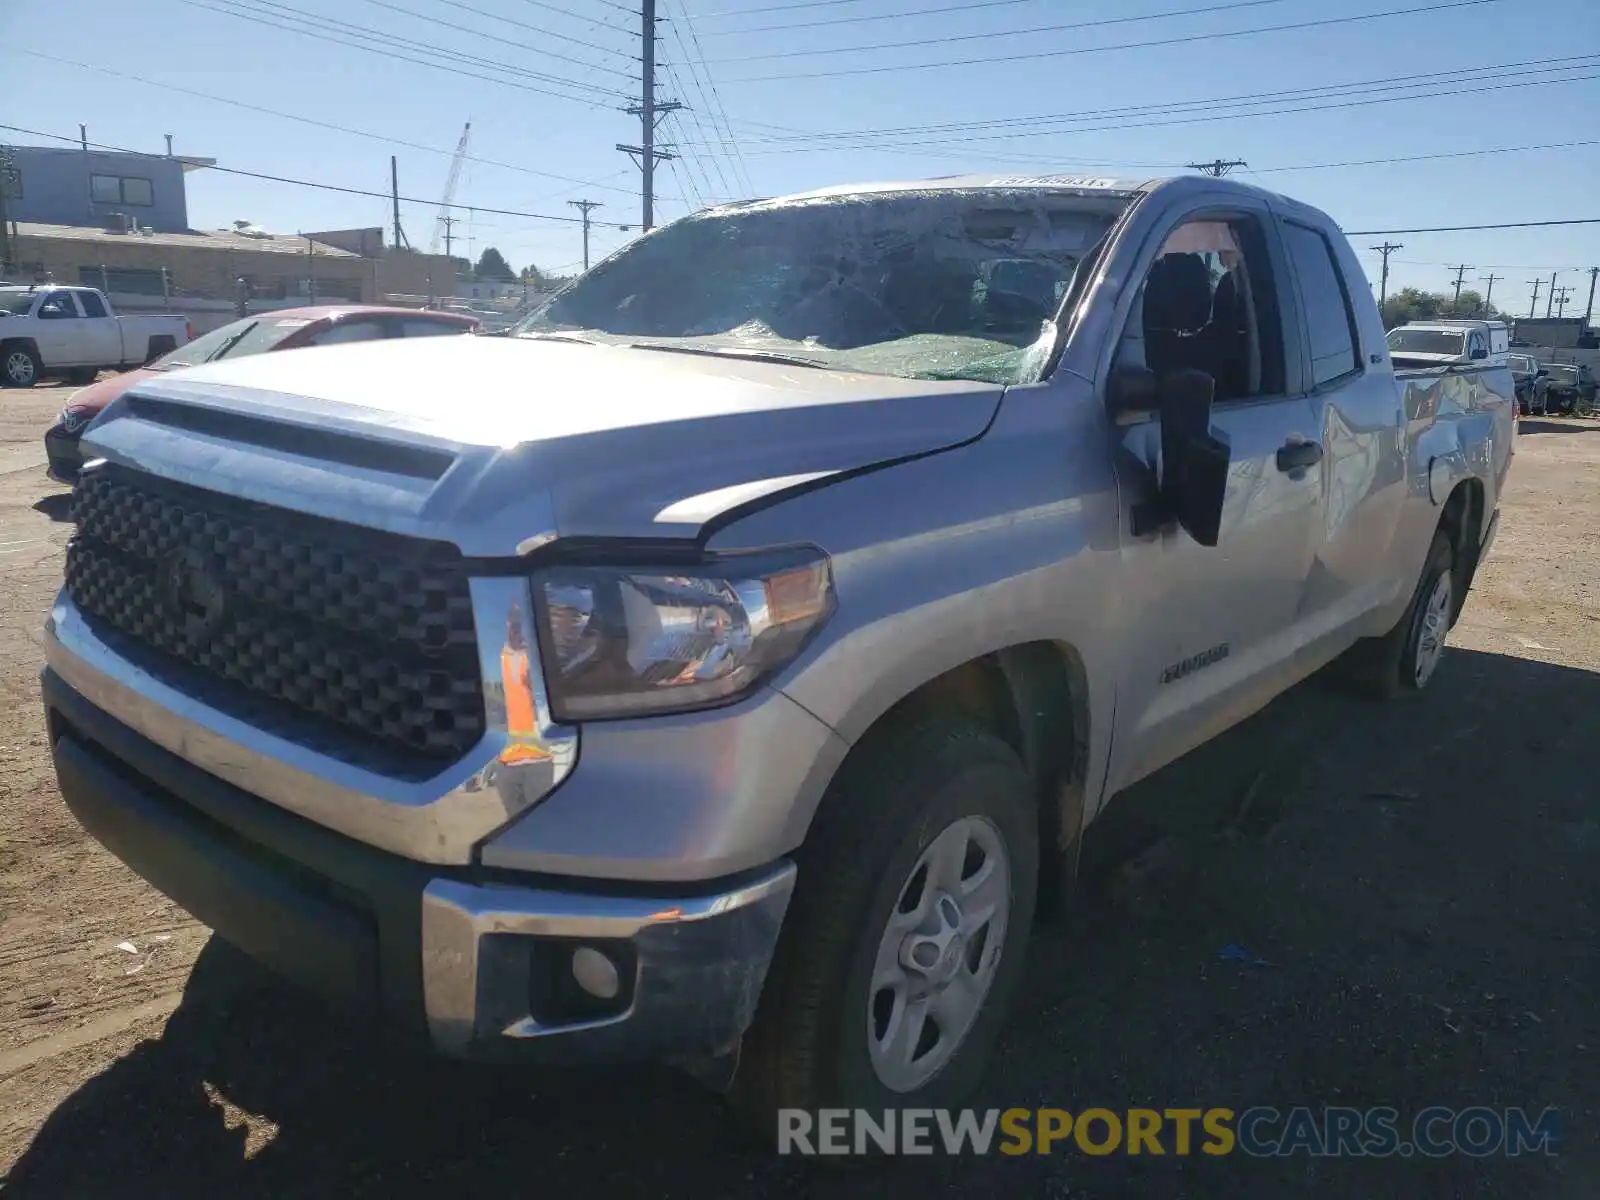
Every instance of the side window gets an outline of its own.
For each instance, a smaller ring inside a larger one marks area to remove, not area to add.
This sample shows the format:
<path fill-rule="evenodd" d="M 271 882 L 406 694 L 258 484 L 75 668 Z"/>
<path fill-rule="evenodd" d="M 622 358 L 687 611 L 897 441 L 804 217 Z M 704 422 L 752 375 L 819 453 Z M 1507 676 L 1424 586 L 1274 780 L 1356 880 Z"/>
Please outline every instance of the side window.
<path fill-rule="evenodd" d="M 105 318 L 108 314 L 106 308 L 99 296 L 92 292 L 83 292 L 78 294 L 78 299 L 84 311 L 85 316 L 91 318 Z"/>
<path fill-rule="evenodd" d="M 1468 356 L 1470 360 L 1485 359 L 1488 355 L 1487 345 L 1483 334 L 1479 331 L 1473 330 L 1469 335 L 1468 342 Z"/>
<path fill-rule="evenodd" d="M 401 336 L 408 338 L 434 336 L 457 335 L 467 332 L 466 327 L 450 322 L 409 319 L 400 320 Z"/>
<path fill-rule="evenodd" d="M 1284 223 L 1285 241 L 1297 275 L 1309 333 L 1313 387 L 1325 385 L 1359 369 L 1355 324 L 1344 282 L 1327 239 L 1315 229 L 1292 223 Z"/>
<path fill-rule="evenodd" d="M 342 322 L 314 336 L 310 341 L 311 345 L 320 346 L 383 339 L 386 335 L 381 323 L 373 320 Z"/>
<path fill-rule="evenodd" d="M 1140 296 L 1119 348 L 1119 361 L 1147 366 L 1158 378 L 1182 369 L 1197 369 L 1213 377 L 1216 402 L 1240 401 L 1286 393 L 1284 342 L 1270 255 L 1260 222 L 1253 217 L 1218 216 L 1192 219 L 1178 226 L 1167 238 L 1145 278 Z"/>
<path fill-rule="evenodd" d="M 40 305 L 37 316 L 41 319 L 74 319 L 79 315 L 70 293 L 63 291 L 58 291 L 50 294 Z"/>
<path fill-rule="evenodd" d="M 129 205 L 144 206 L 153 206 L 153 188 L 150 180 L 142 177 L 123 177 L 121 181 L 121 196 L 122 202 Z"/>
<path fill-rule="evenodd" d="M 118 176 L 96 174 L 91 176 L 90 184 L 91 198 L 95 203 L 121 204 L 121 181 Z"/>

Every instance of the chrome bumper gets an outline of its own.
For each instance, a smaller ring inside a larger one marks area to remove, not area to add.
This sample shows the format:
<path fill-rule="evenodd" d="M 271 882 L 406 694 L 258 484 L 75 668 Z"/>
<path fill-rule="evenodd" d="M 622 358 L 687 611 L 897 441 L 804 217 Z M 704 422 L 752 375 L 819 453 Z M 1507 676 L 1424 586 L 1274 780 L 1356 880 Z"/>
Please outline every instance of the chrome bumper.
<path fill-rule="evenodd" d="M 56 599 L 45 629 L 45 656 L 49 667 L 85 699 L 144 737 L 217 778 L 319 824 L 373 846 L 420 862 L 466 864 L 478 842 L 552 792 L 566 777 L 577 757 L 578 731 L 551 719 L 531 621 L 532 606 L 526 581 L 514 578 L 487 578 L 470 582 L 488 726 L 484 737 L 468 756 L 433 778 L 419 782 L 394 779 L 330 757 L 264 731 L 197 700 L 122 658 L 84 619 L 64 591 Z M 501 650 L 516 623 L 529 658 L 529 680 L 539 727 L 535 734 L 514 737 L 507 727 Z"/>

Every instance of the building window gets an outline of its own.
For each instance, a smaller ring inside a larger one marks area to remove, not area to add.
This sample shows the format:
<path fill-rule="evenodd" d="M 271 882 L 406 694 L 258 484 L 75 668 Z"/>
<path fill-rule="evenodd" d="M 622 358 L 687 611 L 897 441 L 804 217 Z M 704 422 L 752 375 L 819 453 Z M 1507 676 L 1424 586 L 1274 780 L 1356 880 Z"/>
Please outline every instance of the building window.
<path fill-rule="evenodd" d="M 122 177 L 109 175 L 93 174 L 90 180 L 91 199 L 96 203 L 111 204 L 121 204 L 148 207 L 153 205 L 153 188 L 150 180 L 142 177 Z"/>
<path fill-rule="evenodd" d="M 115 294 L 136 294 L 160 296 L 164 294 L 162 274 L 161 269 L 117 268 L 102 268 L 98 266 L 80 266 L 78 271 L 79 283 Z"/>

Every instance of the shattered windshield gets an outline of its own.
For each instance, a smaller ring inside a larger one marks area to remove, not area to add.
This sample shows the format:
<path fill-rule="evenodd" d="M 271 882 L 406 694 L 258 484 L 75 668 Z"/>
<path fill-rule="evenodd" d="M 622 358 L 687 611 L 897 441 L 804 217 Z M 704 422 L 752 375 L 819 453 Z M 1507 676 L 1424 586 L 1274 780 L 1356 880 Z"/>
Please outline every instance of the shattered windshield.
<path fill-rule="evenodd" d="M 1055 317 L 1076 267 L 1130 201 L 1126 195 L 1080 195 L 1042 190 L 1012 189 L 873 194 L 757 204 L 685 218 L 629 246 L 582 277 L 530 315 L 514 332 L 523 338 L 544 336 L 777 360 L 911 378 L 964 379 L 1006 384 L 1030 380 L 1050 351 L 1047 323 Z"/>

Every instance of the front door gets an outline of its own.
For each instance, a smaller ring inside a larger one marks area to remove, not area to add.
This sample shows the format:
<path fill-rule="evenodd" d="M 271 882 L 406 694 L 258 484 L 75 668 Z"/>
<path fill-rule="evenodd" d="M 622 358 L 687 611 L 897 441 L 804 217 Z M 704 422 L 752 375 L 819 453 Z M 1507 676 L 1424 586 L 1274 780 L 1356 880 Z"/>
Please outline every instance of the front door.
<path fill-rule="evenodd" d="M 1226 212 L 1195 212 L 1176 222 L 1156 252 L 1118 351 L 1126 361 L 1143 361 L 1159 378 L 1176 369 L 1201 369 L 1216 381 L 1212 427 L 1229 444 L 1230 462 L 1218 545 L 1203 547 L 1178 527 L 1136 533 L 1135 509 L 1151 496 L 1161 435 L 1155 415 L 1122 428 L 1118 472 L 1123 514 L 1124 642 L 1129 669 L 1117 700 L 1117 729 L 1109 787 L 1118 789 L 1159 768 L 1259 707 L 1292 680 L 1304 588 L 1316 545 L 1322 472 L 1314 412 L 1303 391 L 1296 327 L 1278 243 L 1266 208 L 1231 202 Z"/>
<path fill-rule="evenodd" d="M 36 312 L 35 337 L 41 357 L 46 367 L 51 369 L 81 365 L 85 362 L 81 337 L 83 321 L 71 292 L 63 290 L 53 290 L 43 297 Z"/>

